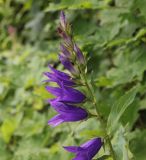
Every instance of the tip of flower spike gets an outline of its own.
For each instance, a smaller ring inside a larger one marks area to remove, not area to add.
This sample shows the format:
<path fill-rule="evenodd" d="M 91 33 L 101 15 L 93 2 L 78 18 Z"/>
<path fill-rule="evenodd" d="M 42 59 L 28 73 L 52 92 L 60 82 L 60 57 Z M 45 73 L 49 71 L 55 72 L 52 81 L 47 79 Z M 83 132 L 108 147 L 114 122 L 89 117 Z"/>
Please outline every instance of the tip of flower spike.
<path fill-rule="evenodd" d="M 60 18 L 64 20 L 66 19 L 65 16 L 65 15 L 64 11 L 60 11 Z"/>
<path fill-rule="evenodd" d="M 68 34 L 69 36 L 71 33 L 71 27 L 67 20 L 64 12 L 62 10 L 60 13 L 60 28 L 59 26 L 58 31 L 60 35 L 60 36 L 66 39 Z"/>
<path fill-rule="evenodd" d="M 64 14 L 64 10 L 63 12 L 61 9 L 60 14 Z"/>
<path fill-rule="evenodd" d="M 67 24 L 66 21 L 65 13 L 62 11 L 60 13 L 60 21 L 61 27 L 65 30 Z"/>

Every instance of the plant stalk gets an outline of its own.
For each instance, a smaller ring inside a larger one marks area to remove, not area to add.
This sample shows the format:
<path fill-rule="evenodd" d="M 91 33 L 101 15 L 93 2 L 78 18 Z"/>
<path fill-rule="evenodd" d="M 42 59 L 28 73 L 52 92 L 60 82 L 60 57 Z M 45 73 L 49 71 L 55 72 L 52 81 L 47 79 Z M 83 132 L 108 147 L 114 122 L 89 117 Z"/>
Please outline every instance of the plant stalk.
<path fill-rule="evenodd" d="M 100 114 L 99 110 L 98 109 L 97 101 L 94 95 L 94 93 L 93 93 L 91 88 L 87 80 L 86 75 L 84 72 L 81 72 L 83 76 L 85 85 L 87 88 L 89 92 L 91 97 L 92 97 L 92 102 L 96 110 L 97 115 L 99 120 L 101 124 L 101 125 L 106 126 L 105 123 L 105 122 L 101 115 Z M 116 158 L 112 145 L 109 135 L 108 135 L 106 130 L 105 127 L 103 127 L 105 132 L 106 137 L 106 141 L 110 149 L 110 153 L 113 159 L 114 160 L 116 160 Z"/>

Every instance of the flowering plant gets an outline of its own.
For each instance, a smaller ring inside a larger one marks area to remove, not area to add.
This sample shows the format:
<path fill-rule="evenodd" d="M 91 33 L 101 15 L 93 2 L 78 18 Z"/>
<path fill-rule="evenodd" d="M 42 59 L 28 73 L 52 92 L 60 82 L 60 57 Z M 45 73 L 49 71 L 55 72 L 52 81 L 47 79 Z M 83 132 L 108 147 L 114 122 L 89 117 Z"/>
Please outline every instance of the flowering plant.
<path fill-rule="evenodd" d="M 60 71 L 56 69 L 49 65 L 50 71 L 43 74 L 48 78 L 45 82 L 55 82 L 58 87 L 46 86 L 46 90 L 56 97 L 48 100 L 51 106 L 58 114 L 49 120 L 48 124 L 54 127 L 66 122 L 73 122 L 86 120 L 86 121 L 90 118 L 95 118 L 95 120 L 99 121 L 102 127 L 103 133 L 103 137 L 95 137 L 89 140 L 83 144 L 79 146 L 64 146 L 64 149 L 75 154 L 77 156 L 72 160 L 92 160 L 94 156 L 98 153 L 101 147 L 106 148 L 104 157 L 105 156 L 111 157 L 114 160 L 118 159 L 112 143 L 112 136 L 116 126 L 119 123 L 116 123 L 120 118 L 127 106 L 126 106 L 124 110 L 119 110 L 120 114 L 119 117 L 116 117 L 114 123 L 113 120 L 113 114 L 117 108 L 112 108 L 111 112 L 108 117 L 104 117 L 101 112 L 97 101 L 95 95 L 92 84 L 90 84 L 87 75 L 87 63 L 86 58 L 77 44 L 74 39 L 73 36 L 70 24 L 68 22 L 63 11 L 60 14 L 60 25 L 58 29 L 59 34 L 63 40 L 63 42 L 60 46 L 60 50 L 59 59 L 62 64 L 68 73 Z M 96 111 L 96 114 L 92 114 L 90 110 L 83 105 L 89 101 L 93 107 Z M 137 86 L 128 92 L 133 93 L 133 98 L 137 90 Z M 83 94 L 84 89 L 88 90 L 88 93 L 84 92 Z M 79 90 L 79 86 L 81 86 L 82 90 L 83 91 Z M 113 122 L 113 126 L 111 128 L 112 124 Z"/>

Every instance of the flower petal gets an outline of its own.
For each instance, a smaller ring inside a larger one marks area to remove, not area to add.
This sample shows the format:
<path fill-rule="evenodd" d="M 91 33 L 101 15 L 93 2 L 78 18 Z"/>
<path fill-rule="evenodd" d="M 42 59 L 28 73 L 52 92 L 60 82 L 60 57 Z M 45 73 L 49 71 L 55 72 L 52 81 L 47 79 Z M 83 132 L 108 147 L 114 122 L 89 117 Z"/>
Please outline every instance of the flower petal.
<path fill-rule="evenodd" d="M 46 86 L 46 88 L 45 86 L 46 90 L 55 96 L 60 96 L 62 91 L 61 88 L 56 87 Z"/>
<path fill-rule="evenodd" d="M 77 90 L 73 88 L 66 86 L 65 87 L 62 81 L 61 84 L 61 88 L 57 87 L 46 86 L 46 90 L 56 96 L 56 101 L 59 101 L 67 103 L 80 103 L 84 101 L 86 97 L 85 96 L 84 94 Z"/>
<path fill-rule="evenodd" d="M 71 86 L 75 85 L 75 83 L 72 79 L 68 74 L 55 69 L 49 65 L 48 66 L 52 72 L 53 73 L 49 72 L 44 72 L 44 75 L 48 77 L 49 79 L 50 80 L 45 80 L 45 82 L 55 82 L 59 85 L 61 85 L 62 82 L 65 86 Z"/>
<path fill-rule="evenodd" d="M 65 147 L 66 150 L 70 152 L 72 152 L 76 154 L 76 157 L 71 160 L 92 160 L 92 159 L 97 153 L 101 147 L 102 145 L 101 138 L 95 138 L 93 139 L 92 139 L 81 145 L 80 147 L 76 146 L 71 146 Z"/>
<path fill-rule="evenodd" d="M 86 150 L 87 154 L 87 155 L 91 160 L 92 158 L 92 156 L 93 158 L 100 149 L 102 145 L 102 143 L 101 138 L 93 138 L 95 139 L 90 140 L 85 143 L 81 145 L 82 148 Z"/>
<path fill-rule="evenodd" d="M 62 115 L 57 115 L 55 116 L 51 119 L 48 121 L 48 124 L 54 127 L 64 122 L 64 121 L 61 116 Z"/>
<path fill-rule="evenodd" d="M 80 103 L 84 101 L 86 97 L 85 96 L 83 93 L 73 88 L 62 85 L 63 93 L 64 93 L 61 101 L 71 103 Z"/>
<path fill-rule="evenodd" d="M 50 104 L 61 116 L 62 114 L 62 117 L 65 122 L 69 122 L 82 120 L 87 118 L 88 114 L 89 113 L 85 112 L 87 111 L 82 108 L 67 104 L 65 104 L 61 102 L 55 101 L 57 100 L 53 100 L 49 102 L 51 103 Z"/>
<path fill-rule="evenodd" d="M 59 77 L 57 74 L 48 72 L 46 72 L 43 74 L 49 78 L 50 79 L 43 81 L 46 82 L 56 82 L 60 87 L 62 82 L 65 86 L 71 86 L 75 85 L 75 81 L 74 83 L 73 81 L 70 76 L 70 79 L 67 79 L 62 76 L 59 75 Z"/>
<path fill-rule="evenodd" d="M 88 158 L 87 155 L 81 154 L 77 154 L 79 155 L 75 155 L 77 156 L 71 160 L 92 160 Z"/>
<path fill-rule="evenodd" d="M 83 150 L 81 147 L 73 146 L 64 146 L 63 148 L 69 152 L 75 153 L 79 152 Z"/>
<path fill-rule="evenodd" d="M 48 66 L 51 70 L 51 71 L 57 75 L 57 76 L 62 77 L 65 79 L 70 79 L 70 76 L 68 74 L 55 69 L 56 68 L 51 67 L 51 65 L 48 65 Z"/>
<path fill-rule="evenodd" d="M 95 138 L 93 139 L 92 139 L 81 145 L 81 147 L 85 149 L 91 146 L 91 145 L 95 145 L 100 146 L 102 145 L 101 138 Z"/>

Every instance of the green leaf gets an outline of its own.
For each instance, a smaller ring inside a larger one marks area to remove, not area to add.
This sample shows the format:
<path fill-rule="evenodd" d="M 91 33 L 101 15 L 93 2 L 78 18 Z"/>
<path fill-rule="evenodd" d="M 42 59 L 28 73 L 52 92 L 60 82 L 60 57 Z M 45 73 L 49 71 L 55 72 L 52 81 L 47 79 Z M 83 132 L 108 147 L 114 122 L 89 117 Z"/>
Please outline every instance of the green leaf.
<path fill-rule="evenodd" d="M 122 117 L 121 116 L 121 121 L 123 125 L 127 125 L 129 129 L 132 129 L 135 124 L 136 120 L 137 120 L 139 115 L 138 112 L 140 107 L 139 106 L 139 102 L 138 104 L 139 100 L 138 98 L 135 98 L 134 103 L 133 103 L 130 105 L 129 106 L 125 111 Z"/>
<path fill-rule="evenodd" d="M 146 130 L 140 131 L 141 130 L 137 130 L 133 133 L 131 134 L 133 134 L 133 138 L 130 142 L 130 147 L 132 152 L 133 152 L 135 159 L 136 160 L 145 160 L 146 158 Z"/>
<path fill-rule="evenodd" d="M 79 136 L 84 137 L 87 139 L 88 138 L 92 138 L 96 136 L 103 137 L 105 136 L 104 130 L 102 125 L 98 122 L 96 122 L 96 128 L 94 127 L 95 123 L 95 119 L 94 118 L 90 118 L 90 119 L 87 120 L 89 121 L 85 121 L 80 124 L 79 125 L 75 130 L 75 132 L 77 132 Z"/>
<path fill-rule="evenodd" d="M 116 67 L 112 67 L 107 73 L 107 78 L 112 82 L 112 86 L 116 86 L 114 85 L 129 83 L 136 80 L 141 80 L 143 75 L 143 73 L 146 69 L 146 65 L 145 61 L 146 61 L 145 47 L 142 47 L 138 48 L 137 50 L 137 47 L 134 51 L 133 50 L 131 55 L 130 53 L 127 57 L 126 53 L 125 55 L 118 53 L 118 56 L 115 58 L 114 63 Z M 129 51 L 128 52 L 129 54 Z"/>
<path fill-rule="evenodd" d="M 146 35 L 146 28 L 142 28 L 142 30 L 141 28 L 137 34 L 134 39 L 136 40 L 141 38 L 142 37 Z"/>
<path fill-rule="evenodd" d="M 108 155 L 104 155 L 96 159 L 92 159 L 95 160 L 113 160 L 109 157 L 112 157 Z"/>
<path fill-rule="evenodd" d="M 117 127 L 117 123 L 118 124 L 121 117 L 125 111 L 134 100 L 135 97 L 138 90 L 138 87 L 135 87 L 131 89 L 127 92 L 114 103 L 111 109 L 108 119 L 107 125 L 109 132 L 112 132 Z"/>
<path fill-rule="evenodd" d="M 71 9 L 93 9 L 102 8 L 106 6 L 106 3 L 98 1 L 99 0 L 63 0 L 59 3 L 50 3 L 48 7 L 44 10 L 47 11 L 54 11 L 64 9 L 66 8 Z"/>
<path fill-rule="evenodd" d="M 16 116 L 12 118 L 12 117 L 8 119 L 5 119 L 5 120 L 2 125 L 1 128 L 2 136 L 5 142 L 8 143 L 9 143 L 11 138 L 14 133 L 14 132 L 19 125 L 20 122 L 22 118 L 22 112 L 21 114 L 19 113 L 18 115 L 14 115 Z"/>
<path fill-rule="evenodd" d="M 5 148 L 8 147 L 6 145 L 2 139 L 0 137 L 0 159 L 3 160 L 10 160 L 12 158 L 11 155 L 12 154 L 8 151 L 9 150 Z"/>
<path fill-rule="evenodd" d="M 146 1 L 136 0 L 135 1 L 135 6 L 139 8 L 140 12 L 140 14 L 146 18 Z"/>
<path fill-rule="evenodd" d="M 120 126 L 116 133 L 115 133 L 112 143 L 113 141 L 113 147 L 116 154 L 117 160 L 131 160 L 132 157 L 133 159 L 133 155 L 130 150 L 129 145 L 127 141 L 127 137 L 125 135 L 126 132 L 124 127 Z"/>
<path fill-rule="evenodd" d="M 27 118 L 26 116 L 25 118 L 22 122 L 22 124 L 16 132 L 15 134 L 19 136 L 28 137 L 32 136 L 33 135 L 38 134 L 42 132 L 43 128 L 45 125 L 46 124 L 45 117 L 40 115 L 40 114 L 34 111 L 32 117 Z"/>

